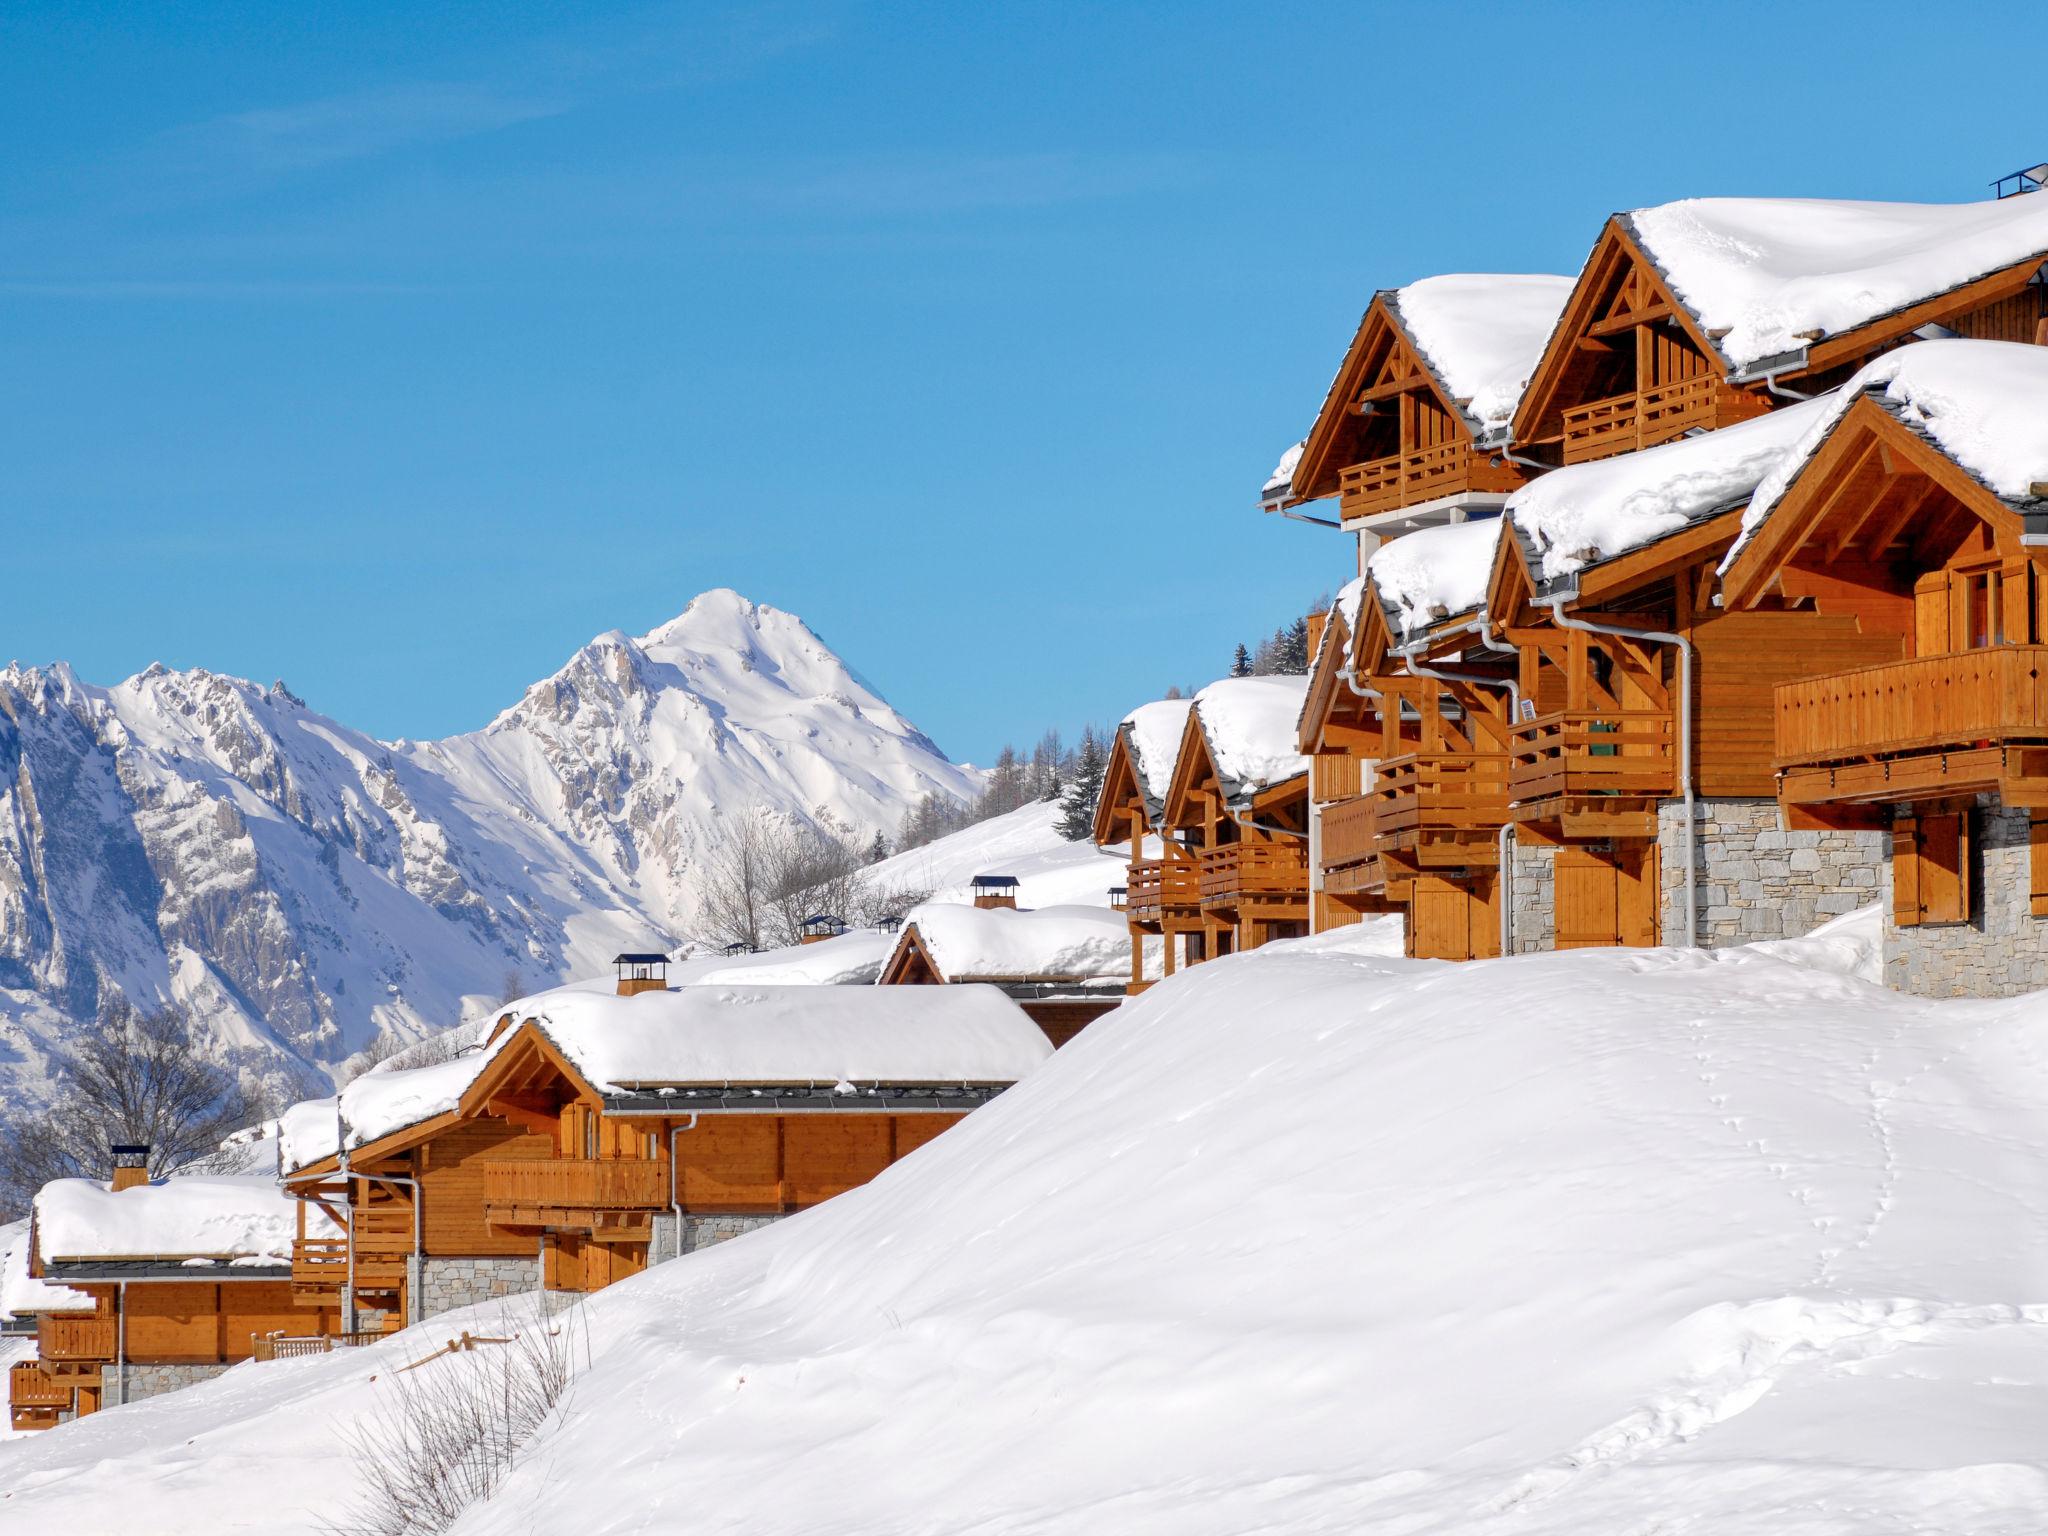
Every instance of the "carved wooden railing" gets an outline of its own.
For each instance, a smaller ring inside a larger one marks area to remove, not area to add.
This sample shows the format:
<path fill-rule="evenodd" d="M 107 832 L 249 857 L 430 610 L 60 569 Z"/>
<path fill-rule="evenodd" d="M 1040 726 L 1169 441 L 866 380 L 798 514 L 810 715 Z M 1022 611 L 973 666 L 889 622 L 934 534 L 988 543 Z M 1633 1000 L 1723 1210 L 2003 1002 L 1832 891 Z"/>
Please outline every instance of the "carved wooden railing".
<path fill-rule="evenodd" d="M 1426 838 L 1437 835 L 1496 831 L 1508 816 L 1508 759 L 1506 753 L 1411 753 L 1378 762 L 1373 793 L 1377 830 L 1381 839 L 1413 834 Z"/>
<path fill-rule="evenodd" d="M 1365 863 L 1378 856 L 1374 797 L 1367 794 L 1332 803 L 1321 808 L 1321 859 L 1325 871 Z"/>
<path fill-rule="evenodd" d="M 112 1361 L 116 1346 L 116 1325 L 113 1317 L 75 1316 L 45 1314 L 38 1318 L 38 1354 L 44 1361 Z"/>
<path fill-rule="evenodd" d="M 17 1361 L 11 1366 L 9 1376 L 9 1406 L 14 1409 L 67 1409 L 71 1407 L 76 1378 L 67 1380 L 51 1376 L 36 1360 Z"/>
<path fill-rule="evenodd" d="M 1708 374 L 1566 409 L 1563 413 L 1563 460 L 1567 464 L 1589 461 L 1673 441 L 1696 427 L 1711 430 L 1767 412 L 1769 403 L 1757 394 L 1732 388 L 1716 375 Z"/>
<path fill-rule="evenodd" d="M 1780 685 L 1775 690 L 1776 752 L 1780 766 L 1838 761 L 2023 738 L 2036 741 L 2048 739 L 2048 646 L 2001 646 L 1888 663 Z"/>
<path fill-rule="evenodd" d="M 1517 805 L 1559 797 L 1604 795 L 1660 798 L 1676 794 L 1674 723 L 1669 712 L 1652 710 L 1556 712 L 1516 724 L 1511 731 L 1509 794 Z"/>
<path fill-rule="evenodd" d="M 1509 491 L 1519 482 L 1514 470 L 1494 466 L 1489 457 L 1475 453 L 1469 442 L 1455 441 L 1345 467 L 1339 477 L 1341 512 L 1346 517 L 1358 517 L 1413 506 L 1445 496 L 1467 491 Z"/>
<path fill-rule="evenodd" d="M 1229 905 L 1244 899 L 1275 899 L 1307 895 L 1306 845 L 1299 839 L 1284 839 L 1271 842 L 1235 843 L 1204 851 L 1200 856 L 1200 894 L 1203 905 Z"/>
<path fill-rule="evenodd" d="M 540 1159 L 482 1165 L 485 1204 L 492 1207 L 565 1208 L 596 1210 L 652 1209 L 665 1206 L 670 1199 L 667 1169 L 655 1159 Z"/>
<path fill-rule="evenodd" d="M 407 1261 L 413 1249 L 412 1211 L 409 1205 L 359 1207 L 353 1214 L 355 1266 L 354 1283 L 360 1291 L 394 1289 L 406 1279 Z M 349 1279 L 348 1266 L 350 1243 L 346 1236 L 295 1239 L 292 1254 L 292 1287 L 295 1299 L 310 1304 L 336 1299 Z"/>
<path fill-rule="evenodd" d="M 1166 909 L 1192 909 L 1200 903 L 1199 875 L 1191 861 L 1177 860 L 1136 860 L 1129 866 L 1126 905 L 1131 915 L 1142 921 L 1157 921 Z"/>

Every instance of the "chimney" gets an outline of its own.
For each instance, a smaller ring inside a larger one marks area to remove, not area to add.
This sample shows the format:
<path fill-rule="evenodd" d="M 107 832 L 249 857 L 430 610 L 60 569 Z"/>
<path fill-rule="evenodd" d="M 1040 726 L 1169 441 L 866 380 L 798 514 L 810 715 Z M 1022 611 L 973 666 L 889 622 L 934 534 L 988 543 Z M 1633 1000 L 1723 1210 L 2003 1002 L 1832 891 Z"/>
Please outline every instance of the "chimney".
<path fill-rule="evenodd" d="M 111 1191 L 117 1192 L 147 1184 L 149 1179 L 147 1166 L 150 1148 L 147 1144 L 119 1144 L 111 1147 L 112 1166 L 110 1184 Z"/>
<path fill-rule="evenodd" d="M 616 994 L 622 997 L 629 997 L 645 992 L 663 992 L 667 990 L 666 974 L 667 956 L 657 953 L 628 952 L 615 956 L 614 963 L 617 971 Z"/>
<path fill-rule="evenodd" d="M 1013 910 L 1017 908 L 1017 891 L 1019 883 L 1015 876 L 988 874 L 975 876 L 972 881 L 973 905 L 981 909 L 1007 908 Z"/>

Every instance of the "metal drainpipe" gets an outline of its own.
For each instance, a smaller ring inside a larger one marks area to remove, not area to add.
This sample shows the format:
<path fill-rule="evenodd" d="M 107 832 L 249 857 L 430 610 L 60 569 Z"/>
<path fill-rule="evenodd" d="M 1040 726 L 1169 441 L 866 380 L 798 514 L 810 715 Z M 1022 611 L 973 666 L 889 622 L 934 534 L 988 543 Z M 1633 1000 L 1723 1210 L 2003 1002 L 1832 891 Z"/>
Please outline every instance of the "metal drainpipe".
<path fill-rule="evenodd" d="M 342 1114 L 339 1090 L 336 1095 L 337 1171 L 344 1182 L 347 1207 L 345 1262 L 345 1290 L 346 1304 L 343 1310 L 344 1333 L 356 1333 L 357 1317 L 355 1275 L 355 1204 L 352 1188 L 348 1187 L 350 1178 L 345 1125 Z"/>
<path fill-rule="evenodd" d="M 1505 957 L 1512 954 L 1512 907 L 1513 887 L 1512 868 L 1506 853 L 1514 822 L 1505 821 L 1496 836 L 1499 863 L 1500 903 L 1499 929 L 1501 954 Z M 1489 679 L 1446 673 L 1416 661 L 1410 651 L 1398 651 L 1400 659 L 1411 674 L 1443 681 L 1465 683 L 1477 686 L 1505 688 L 1509 697 L 1510 729 L 1519 713 L 1520 697 L 1518 678 Z M 1483 620 L 1474 620 L 1467 628 L 1468 633 L 1483 635 Z"/>
<path fill-rule="evenodd" d="M 679 1165 L 677 1159 L 676 1140 L 679 1135 L 697 1128 L 698 1114 L 691 1113 L 686 1125 L 672 1126 L 669 1135 L 669 1152 L 671 1164 L 671 1195 L 670 1206 L 675 1223 L 676 1258 L 682 1257 L 682 1213 L 680 1199 Z"/>
<path fill-rule="evenodd" d="M 1768 391 L 1774 395 L 1791 400 L 1804 401 L 1814 399 L 1813 395 L 1796 391 L 1780 385 L 1777 381 L 1777 373 L 1766 373 L 1762 380 Z"/>
<path fill-rule="evenodd" d="M 1566 615 L 1563 610 L 1564 597 L 1554 597 L 1549 604 L 1553 619 L 1562 628 L 1675 646 L 1680 656 L 1680 692 L 1678 715 L 1680 791 L 1685 810 L 1684 847 L 1687 947 L 1698 947 L 1697 903 L 1696 804 L 1691 752 L 1692 710 L 1692 645 L 1684 636 L 1670 632 L 1641 631 L 1602 625 Z"/>
<path fill-rule="evenodd" d="M 117 1283 L 117 1332 L 116 1365 L 119 1376 L 119 1405 L 127 1405 L 129 1394 L 129 1382 L 125 1343 L 126 1297 L 128 1281 L 122 1280 Z"/>

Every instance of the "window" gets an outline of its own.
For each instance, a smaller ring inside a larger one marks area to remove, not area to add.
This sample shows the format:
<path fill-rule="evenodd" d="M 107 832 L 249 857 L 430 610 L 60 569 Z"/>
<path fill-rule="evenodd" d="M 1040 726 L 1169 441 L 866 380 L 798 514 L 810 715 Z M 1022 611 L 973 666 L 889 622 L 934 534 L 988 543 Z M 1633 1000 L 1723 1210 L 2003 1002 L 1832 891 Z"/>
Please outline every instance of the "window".
<path fill-rule="evenodd" d="M 2003 616 L 2001 611 L 1999 574 L 1994 568 L 1959 573 L 1958 584 L 1962 621 L 1959 627 L 1963 648 L 1974 649 L 1993 647 L 2003 643 Z"/>

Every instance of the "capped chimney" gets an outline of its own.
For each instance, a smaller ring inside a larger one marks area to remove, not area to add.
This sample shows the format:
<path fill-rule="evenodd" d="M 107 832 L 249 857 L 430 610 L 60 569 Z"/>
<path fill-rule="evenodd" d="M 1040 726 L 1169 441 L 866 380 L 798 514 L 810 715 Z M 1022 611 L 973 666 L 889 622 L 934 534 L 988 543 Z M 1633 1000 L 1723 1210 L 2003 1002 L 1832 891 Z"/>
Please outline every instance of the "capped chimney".
<path fill-rule="evenodd" d="M 148 1144 L 117 1144 L 110 1148 L 112 1163 L 110 1187 L 115 1192 L 147 1184 L 149 1180 L 148 1163 L 150 1148 Z"/>
<path fill-rule="evenodd" d="M 617 971 L 616 994 L 625 997 L 645 992 L 663 992 L 667 990 L 666 974 L 667 956 L 659 953 L 629 953 L 615 955 L 614 963 Z"/>
<path fill-rule="evenodd" d="M 976 908 L 987 909 L 1001 908 L 1016 909 L 1019 882 L 1015 876 L 996 874 L 976 875 L 972 881 L 973 904 Z"/>

